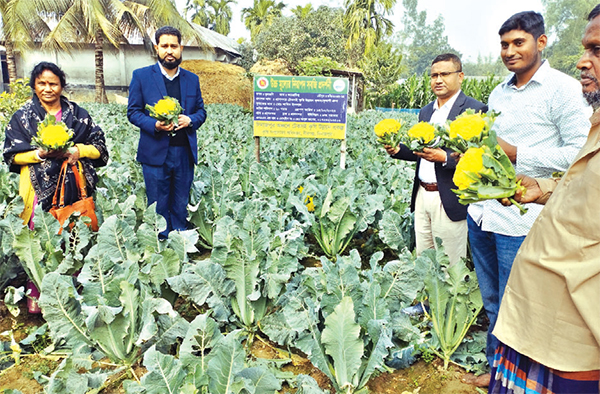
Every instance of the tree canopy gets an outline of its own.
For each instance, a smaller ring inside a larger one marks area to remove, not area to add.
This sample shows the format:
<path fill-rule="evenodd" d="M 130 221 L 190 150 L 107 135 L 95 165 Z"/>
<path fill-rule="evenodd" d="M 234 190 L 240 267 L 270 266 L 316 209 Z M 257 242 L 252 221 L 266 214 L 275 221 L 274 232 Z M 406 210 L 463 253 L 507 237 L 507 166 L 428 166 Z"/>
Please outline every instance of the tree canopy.
<path fill-rule="evenodd" d="M 391 43 L 382 40 L 369 54 L 362 59 L 359 65 L 365 76 L 367 92 L 370 98 L 375 98 L 387 93 L 394 89 L 402 71 L 402 55 L 399 50 L 395 49 Z"/>
<path fill-rule="evenodd" d="M 463 70 L 466 76 L 485 76 L 489 75 L 502 76 L 506 75 L 510 72 L 506 68 L 499 55 L 482 56 L 481 53 L 478 57 L 476 62 L 468 61 L 463 61 Z"/>
<path fill-rule="evenodd" d="M 32 48 L 34 40 L 40 40 L 49 33 L 50 29 L 46 22 L 41 16 L 42 12 L 47 11 L 44 3 L 38 0 L 0 0 L 0 10 L 4 43 L 6 49 L 7 63 L 9 75 L 9 80 L 12 82 L 16 81 L 17 77 L 15 58 L 15 52 Z"/>
<path fill-rule="evenodd" d="M 274 20 L 272 25 L 257 36 L 255 42 L 257 51 L 261 57 L 269 59 L 284 59 L 293 68 L 297 67 L 300 61 L 307 57 L 328 57 L 340 63 L 347 63 L 348 56 L 344 47 L 345 43 L 342 18 L 344 10 L 322 6 L 315 10 L 310 12 L 305 16 L 300 18 L 294 15 L 289 17 L 281 17 Z"/>
<path fill-rule="evenodd" d="M 277 3 L 275 0 L 254 0 L 253 7 L 242 8 L 242 19 L 246 27 L 250 31 L 251 39 L 254 41 L 259 34 L 271 26 L 274 21 L 282 15 L 282 11 L 286 5 L 282 2 Z"/>
<path fill-rule="evenodd" d="M 542 0 L 545 10 L 545 16 L 546 32 L 550 39 L 550 44 L 546 50 L 546 57 L 549 59 L 551 66 L 573 76 L 579 75 L 576 65 L 583 51 L 581 41 L 585 27 L 587 24 L 587 16 L 592 9 L 597 4 L 597 0 L 580 0 L 575 2 L 568 0 Z"/>
<path fill-rule="evenodd" d="M 186 15 L 191 12 L 191 21 L 197 24 L 213 30 L 224 35 L 228 35 L 230 31 L 230 25 L 232 17 L 232 10 L 230 4 L 236 4 L 236 0 L 187 0 L 186 7 L 185 6 Z"/>
<path fill-rule="evenodd" d="M 447 53 L 454 53 L 460 56 L 459 52 L 450 46 L 445 30 L 444 20 L 441 15 L 431 24 L 427 24 L 427 11 L 417 11 L 418 4 L 418 0 L 403 0 L 403 5 L 405 9 L 403 20 L 403 30 L 398 36 L 402 50 L 404 54 L 404 60 L 405 70 L 402 76 L 418 75 L 422 74 L 429 68 L 432 61 L 438 54 Z"/>
<path fill-rule="evenodd" d="M 379 44 L 380 40 L 392 34 L 394 26 L 390 19 L 386 18 L 391 12 L 396 3 L 396 0 L 346 0 L 345 5 L 346 8 L 343 20 L 345 31 L 347 38 L 346 48 L 351 48 L 357 45 L 362 45 L 365 54 L 367 54 Z"/>

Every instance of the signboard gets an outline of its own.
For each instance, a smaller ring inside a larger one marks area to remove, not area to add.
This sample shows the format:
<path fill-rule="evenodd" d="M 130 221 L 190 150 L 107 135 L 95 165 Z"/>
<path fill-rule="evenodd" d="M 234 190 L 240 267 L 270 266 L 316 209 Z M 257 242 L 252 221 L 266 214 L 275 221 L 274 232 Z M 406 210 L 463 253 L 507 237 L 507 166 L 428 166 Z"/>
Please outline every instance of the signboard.
<path fill-rule="evenodd" d="M 254 76 L 254 137 L 326 138 L 335 139 L 345 139 L 348 86 L 348 80 L 343 78 L 318 77 L 280 76 Z"/>

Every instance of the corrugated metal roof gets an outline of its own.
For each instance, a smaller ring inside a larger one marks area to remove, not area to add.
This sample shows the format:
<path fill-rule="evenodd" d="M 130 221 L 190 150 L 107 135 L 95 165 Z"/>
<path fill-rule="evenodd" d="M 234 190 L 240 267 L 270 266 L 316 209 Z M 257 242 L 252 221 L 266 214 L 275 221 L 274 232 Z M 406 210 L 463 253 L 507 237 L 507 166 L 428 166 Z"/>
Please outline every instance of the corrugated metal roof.
<path fill-rule="evenodd" d="M 237 51 L 238 44 L 233 40 L 221 34 L 202 26 L 192 23 L 191 24 L 200 35 L 207 45 L 211 47 L 220 49 L 231 54 L 236 57 L 240 57 L 242 55 Z M 143 45 L 142 36 L 136 32 L 127 38 L 129 44 L 139 45 Z M 183 36 L 182 42 L 184 46 L 194 47 L 196 46 L 195 42 Z M 147 34 L 151 39 L 154 44 L 154 30 L 148 30 Z"/>
<path fill-rule="evenodd" d="M 241 56 L 237 49 L 238 45 L 236 41 L 214 31 L 204 27 L 196 24 L 192 24 L 196 30 L 200 33 L 205 41 L 211 46 L 215 48 L 219 48 L 225 51 L 233 54 L 237 56 Z"/>

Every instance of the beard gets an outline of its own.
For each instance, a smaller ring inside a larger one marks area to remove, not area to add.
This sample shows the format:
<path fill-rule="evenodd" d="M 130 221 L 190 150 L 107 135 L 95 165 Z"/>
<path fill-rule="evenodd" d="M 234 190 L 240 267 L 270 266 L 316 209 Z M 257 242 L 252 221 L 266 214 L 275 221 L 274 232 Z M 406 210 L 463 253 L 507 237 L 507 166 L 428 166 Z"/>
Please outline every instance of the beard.
<path fill-rule="evenodd" d="M 171 70 L 175 69 L 179 66 L 182 61 L 182 57 L 178 58 L 177 59 L 176 57 L 174 61 L 167 61 L 166 58 L 166 54 L 164 58 L 162 58 L 157 55 L 159 63 L 166 69 Z"/>
<path fill-rule="evenodd" d="M 589 92 L 583 93 L 584 96 L 587 101 L 592 107 L 595 111 L 599 109 L 600 107 L 600 91 L 596 91 L 592 92 Z"/>
<path fill-rule="evenodd" d="M 584 92 L 583 95 L 586 100 L 595 111 L 600 107 L 600 89 L 590 92 Z M 584 70 L 581 75 L 586 77 L 593 81 L 597 85 L 595 86 L 600 86 L 597 78 L 592 75 L 588 72 Z"/>

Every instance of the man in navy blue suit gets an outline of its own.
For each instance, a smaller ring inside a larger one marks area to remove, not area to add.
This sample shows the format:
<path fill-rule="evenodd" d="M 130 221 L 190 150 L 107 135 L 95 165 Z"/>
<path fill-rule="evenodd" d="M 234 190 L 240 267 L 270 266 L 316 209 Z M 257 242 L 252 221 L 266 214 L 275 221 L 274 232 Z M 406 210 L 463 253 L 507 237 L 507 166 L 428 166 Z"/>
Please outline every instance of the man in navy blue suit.
<path fill-rule="evenodd" d="M 130 84 L 127 115 L 130 122 L 140 128 L 140 137 L 136 159 L 142 164 L 148 205 L 156 202 L 156 211 L 166 219 L 167 227 L 158 237 L 165 239 L 171 230 L 185 230 L 187 226 L 187 208 L 194 172 L 194 166 L 197 162 L 197 145 L 196 130 L 207 120 L 200 88 L 198 76 L 179 67 L 182 60 L 181 32 L 171 26 L 163 26 L 155 32 L 155 49 L 159 60 L 156 64 L 135 70 Z M 166 124 L 151 117 L 145 108 L 146 104 L 154 105 L 165 96 L 173 97 L 179 100 L 184 112 L 179 116 L 177 123 Z"/>
<path fill-rule="evenodd" d="M 459 203 L 457 195 L 450 190 L 457 189 L 452 179 L 457 165 L 450 149 L 444 148 L 426 148 L 421 152 L 412 152 L 405 144 L 397 147 L 386 146 L 386 150 L 393 158 L 417 162 L 411 202 L 411 208 L 415 214 L 416 249 L 418 255 L 427 249 L 436 247 L 435 238 L 440 237 L 451 264 L 466 256 L 467 248 L 467 207 Z M 433 61 L 431 68 L 431 87 L 437 99 L 425 106 L 419 113 L 419 120 L 439 124 L 452 120 L 469 108 L 486 113 L 487 105 L 465 95 L 460 89 L 464 77 L 461 60 L 456 55 L 448 53 L 437 56 Z"/>

